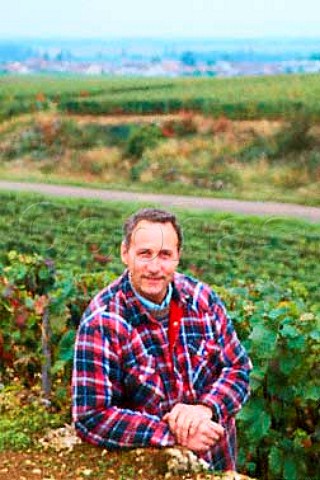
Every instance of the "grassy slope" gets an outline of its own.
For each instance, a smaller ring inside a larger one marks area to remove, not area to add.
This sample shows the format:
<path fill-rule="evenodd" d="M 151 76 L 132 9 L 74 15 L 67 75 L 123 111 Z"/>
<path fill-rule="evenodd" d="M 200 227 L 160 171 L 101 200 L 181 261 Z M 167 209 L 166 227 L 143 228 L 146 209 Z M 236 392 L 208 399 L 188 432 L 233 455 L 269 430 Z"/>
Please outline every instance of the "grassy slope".
<path fill-rule="evenodd" d="M 129 117 L 71 117 L 48 112 L 17 117 L 11 121 L 3 122 L 0 128 L 0 143 L 2 150 L 2 160 L 0 164 L 0 177 L 6 179 L 87 185 L 94 187 L 180 194 L 252 200 L 272 200 L 313 205 L 319 205 L 319 173 L 318 129 L 314 132 L 311 146 L 300 152 L 299 146 L 305 138 L 296 141 L 295 149 L 289 144 L 284 153 L 274 154 L 277 148 L 282 148 L 282 136 L 286 142 L 286 131 L 278 140 L 275 136 L 281 127 L 281 122 L 215 120 L 197 115 L 176 117 L 172 120 L 155 116 L 147 118 L 149 124 L 157 124 L 161 130 L 174 121 L 177 126 L 184 123 L 195 130 L 190 134 L 179 134 L 172 138 L 164 138 L 151 148 L 146 146 L 141 157 L 136 159 L 125 153 L 130 140 L 130 128 L 142 121 L 146 122 L 144 117 L 134 117 L 128 125 Z M 296 131 L 288 131 L 292 138 L 296 137 Z"/>

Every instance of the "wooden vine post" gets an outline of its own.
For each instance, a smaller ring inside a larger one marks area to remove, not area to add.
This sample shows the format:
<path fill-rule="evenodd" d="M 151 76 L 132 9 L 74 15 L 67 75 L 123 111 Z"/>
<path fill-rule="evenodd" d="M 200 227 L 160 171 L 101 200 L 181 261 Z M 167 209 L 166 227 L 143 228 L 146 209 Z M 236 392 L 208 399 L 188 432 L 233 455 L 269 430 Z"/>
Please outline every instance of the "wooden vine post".
<path fill-rule="evenodd" d="M 50 402 L 52 386 L 51 373 L 52 360 L 51 347 L 51 341 L 52 333 L 50 324 L 49 307 L 49 299 L 48 303 L 45 308 L 42 317 L 42 353 L 43 357 L 42 364 L 42 390 L 46 401 Z"/>

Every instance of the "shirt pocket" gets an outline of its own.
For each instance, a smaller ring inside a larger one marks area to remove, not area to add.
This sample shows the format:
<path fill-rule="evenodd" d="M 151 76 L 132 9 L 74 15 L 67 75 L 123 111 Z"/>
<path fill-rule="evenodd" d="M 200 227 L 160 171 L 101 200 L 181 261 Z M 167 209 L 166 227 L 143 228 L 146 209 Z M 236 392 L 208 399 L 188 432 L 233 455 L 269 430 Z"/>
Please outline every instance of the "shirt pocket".
<path fill-rule="evenodd" d="M 150 413 L 156 413 L 159 409 L 160 404 L 164 397 L 164 392 L 162 380 L 160 375 L 156 369 L 156 361 L 154 357 L 150 355 L 146 355 L 142 360 L 136 360 L 135 364 L 126 366 L 125 370 L 124 383 L 126 395 L 135 408 L 146 410 Z"/>
<path fill-rule="evenodd" d="M 189 347 L 190 362 L 192 370 L 191 375 L 192 384 L 195 390 L 208 387 L 219 377 L 223 366 L 221 359 L 221 348 L 214 339 L 203 339 L 195 343 L 190 344 Z"/>

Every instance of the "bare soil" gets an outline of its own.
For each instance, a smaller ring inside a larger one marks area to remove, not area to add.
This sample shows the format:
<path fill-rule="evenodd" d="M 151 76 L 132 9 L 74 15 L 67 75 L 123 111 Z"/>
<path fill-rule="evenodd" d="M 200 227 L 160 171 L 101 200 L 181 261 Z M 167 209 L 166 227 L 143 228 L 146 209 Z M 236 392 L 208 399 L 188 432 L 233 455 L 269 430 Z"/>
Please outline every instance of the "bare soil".
<path fill-rule="evenodd" d="M 249 477 L 234 472 L 230 472 L 220 475 L 212 473 L 172 473 L 168 470 L 165 450 L 147 449 L 140 449 L 121 452 L 109 452 L 83 443 L 75 446 L 71 452 L 63 451 L 59 453 L 53 450 L 28 450 L 24 452 L 8 451 L 0 453 L 0 480 L 81 480 L 85 479 L 104 480 L 158 480 L 166 478 L 172 480 L 250 480 Z"/>
<path fill-rule="evenodd" d="M 59 453 L 53 451 L 35 450 L 28 450 L 24 452 L 8 451 L 0 453 L 0 480 L 64 480 L 68 479 L 79 480 L 84 478 L 101 479 L 108 480 L 133 479 L 156 480 L 164 477 L 151 464 L 151 467 L 144 456 L 136 456 L 131 452 L 123 454 L 107 452 L 89 445 L 82 444 L 77 446 L 70 452 L 63 451 Z"/>

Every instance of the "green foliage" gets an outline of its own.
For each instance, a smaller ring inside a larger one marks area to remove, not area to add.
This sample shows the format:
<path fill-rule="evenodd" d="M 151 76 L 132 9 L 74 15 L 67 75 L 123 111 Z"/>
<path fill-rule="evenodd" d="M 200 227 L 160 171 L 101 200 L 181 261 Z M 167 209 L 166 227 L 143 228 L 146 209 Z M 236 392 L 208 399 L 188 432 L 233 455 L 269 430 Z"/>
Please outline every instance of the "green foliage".
<path fill-rule="evenodd" d="M 22 291 L 27 290 L 32 296 L 45 294 L 49 292 L 54 282 L 55 271 L 53 262 L 49 259 L 45 260 L 38 255 L 23 255 L 11 250 L 8 254 L 8 265 L 4 268 L 4 272 L 9 282 L 11 281 Z M 8 298 L 10 298 L 10 294 L 8 294 Z"/>
<path fill-rule="evenodd" d="M 283 128 L 280 132 L 276 134 L 275 139 L 276 148 L 273 154 L 274 157 L 283 157 L 289 154 L 311 149 L 316 143 L 314 138 L 310 134 L 310 129 L 312 125 L 312 121 L 310 117 L 306 115 L 296 115 L 289 124 Z"/>
<path fill-rule="evenodd" d="M 238 295 L 239 288 L 229 290 L 227 301 L 233 320 L 253 362 L 254 368 L 251 381 L 252 398 L 238 416 L 238 421 L 241 450 L 240 455 L 242 468 L 246 469 L 249 459 L 251 469 L 259 478 L 268 480 L 293 479 L 301 480 L 305 478 L 316 480 L 319 461 L 319 441 L 316 436 L 320 425 L 318 405 L 320 394 L 320 374 L 318 361 L 320 353 L 320 314 L 309 311 L 304 300 L 294 291 L 285 293 L 276 285 L 241 285 L 241 296 Z"/>
<path fill-rule="evenodd" d="M 0 117 L 5 118 L 24 112 L 31 112 L 41 108 L 51 108 L 52 104 L 57 106 L 61 111 L 82 114 L 134 113 L 142 114 L 174 112 L 185 109 L 197 111 L 218 116 L 225 115 L 231 118 L 240 118 L 247 119 L 268 117 L 277 118 L 303 111 L 315 118 L 319 118 L 320 110 L 315 98 L 319 97 L 319 75 L 290 75 L 290 82 L 287 75 L 270 77 L 218 79 L 213 78 L 171 79 L 127 79 L 68 77 L 55 77 L 54 81 L 48 76 L 22 78 L 3 75 L 0 80 L 2 107 L 0 113 Z"/>
<path fill-rule="evenodd" d="M 23 450 L 33 445 L 35 433 L 59 426 L 63 423 L 63 417 L 58 414 L 50 413 L 46 407 L 41 402 L 39 391 L 35 388 L 26 392 L 19 384 L 13 384 L 0 390 L 0 451 L 5 450 Z"/>
<path fill-rule="evenodd" d="M 52 261 L 43 259 L 38 255 L 24 255 L 10 250 L 8 254 L 8 264 L 0 270 L 0 317 L 1 321 L 0 334 L 0 374 L 11 376 L 15 373 L 24 378 L 26 383 L 32 384 L 36 379 L 41 367 L 41 337 L 42 333 L 41 320 L 43 314 L 49 303 L 49 293 L 54 286 L 55 280 L 55 274 Z"/>
<path fill-rule="evenodd" d="M 258 136 L 240 152 L 240 158 L 244 161 L 253 161 L 259 158 L 267 158 L 276 162 L 281 161 L 285 163 L 289 163 L 298 158 L 297 154 L 311 151 L 317 147 L 317 139 L 310 132 L 314 121 L 311 116 L 304 114 L 298 114 L 290 116 L 290 121 L 286 123 L 277 133 L 269 137 Z M 315 165 L 311 165 L 311 169 L 315 171 Z M 309 162 L 312 163 L 312 155 Z M 308 164 L 308 161 L 303 163 Z"/>
<path fill-rule="evenodd" d="M 3 75 L 0 79 L 0 98 L 1 102 L 0 113 L 0 119 L 12 118 L 14 116 L 26 113 L 31 113 L 36 111 L 49 109 L 58 102 L 72 98 L 76 95 L 83 98 L 100 94 L 104 91 L 99 84 L 99 82 L 86 79 L 65 77 L 55 77 L 54 82 L 51 76 L 31 76 L 26 78 L 7 76 Z"/>
<path fill-rule="evenodd" d="M 286 117 L 292 114 L 303 111 L 315 117 L 319 118 L 319 111 L 313 99 L 318 91 L 317 76 L 295 76 L 291 75 L 289 84 L 286 76 L 250 78 L 218 79 L 186 79 L 166 80 L 153 80 L 137 79 L 136 82 L 141 85 L 141 89 L 130 88 L 130 82 L 123 81 L 116 93 L 108 89 L 109 84 L 105 83 L 105 91 L 102 96 L 97 96 L 93 99 L 86 99 L 76 98 L 60 104 L 59 108 L 63 111 L 78 113 L 102 114 L 119 112 L 124 113 L 140 113 L 138 114 L 176 112 L 180 110 L 192 110 L 216 116 L 225 115 L 230 118 L 250 119 L 267 117 L 272 118 Z M 144 88 L 148 84 L 148 89 Z"/>
<path fill-rule="evenodd" d="M 78 325 L 81 315 L 94 294 L 106 284 L 110 282 L 112 277 L 109 273 L 100 272 L 90 275 L 80 275 L 76 278 L 64 272 L 56 275 L 51 260 L 45 260 L 38 255 L 24 255 L 11 250 L 8 255 L 8 265 L 3 268 L 0 274 L 0 317 L 1 321 L 0 334 L 0 373 L 6 381 L 18 374 L 28 386 L 36 382 L 41 372 L 42 356 L 42 346 L 41 342 L 42 328 L 42 317 L 49 308 L 50 326 L 52 331 L 51 346 L 53 361 L 52 374 L 58 377 L 69 371 L 72 363 L 75 335 L 75 330 Z"/>
<path fill-rule="evenodd" d="M 11 133 L 4 135 L 4 146 L 2 150 L 2 160 L 8 161 L 28 155 L 34 160 L 39 160 L 48 157 L 56 158 L 61 155 L 68 149 L 77 151 L 104 146 L 125 146 L 131 133 L 132 126 L 126 125 L 105 126 L 97 124 L 90 124 L 84 127 L 79 126 L 75 121 L 68 119 L 57 119 L 50 120 L 31 123 L 17 132 Z"/>
<path fill-rule="evenodd" d="M 160 129 L 155 125 L 145 125 L 140 127 L 136 127 L 132 132 L 129 138 L 124 154 L 126 156 L 132 157 L 136 159 L 140 159 L 146 148 L 153 148 L 162 137 Z"/>
<path fill-rule="evenodd" d="M 147 158 L 143 156 L 141 159 L 136 162 L 131 166 L 130 175 L 132 181 L 139 181 L 141 177 L 142 173 L 148 169 L 150 164 Z"/>
<path fill-rule="evenodd" d="M 143 156 L 144 151 L 147 149 L 153 149 L 162 137 L 162 133 L 159 127 L 155 125 L 144 125 L 133 128 L 123 152 L 124 156 L 130 158 L 130 177 L 132 181 L 138 181 L 143 171 L 150 165 Z"/>

